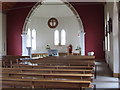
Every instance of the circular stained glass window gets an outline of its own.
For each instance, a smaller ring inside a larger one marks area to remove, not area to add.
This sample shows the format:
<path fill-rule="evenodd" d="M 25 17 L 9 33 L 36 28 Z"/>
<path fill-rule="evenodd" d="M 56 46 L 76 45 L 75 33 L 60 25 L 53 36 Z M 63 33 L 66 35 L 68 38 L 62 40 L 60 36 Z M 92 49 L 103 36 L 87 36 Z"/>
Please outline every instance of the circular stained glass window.
<path fill-rule="evenodd" d="M 55 18 L 50 18 L 48 21 L 48 26 L 51 28 L 56 28 L 58 25 L 58 20 Z"/>

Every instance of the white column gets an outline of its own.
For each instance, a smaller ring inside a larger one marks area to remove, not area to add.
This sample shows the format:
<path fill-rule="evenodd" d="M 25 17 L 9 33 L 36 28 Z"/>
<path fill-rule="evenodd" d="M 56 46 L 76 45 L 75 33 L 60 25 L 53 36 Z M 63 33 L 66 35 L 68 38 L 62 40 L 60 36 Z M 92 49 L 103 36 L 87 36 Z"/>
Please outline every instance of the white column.
<path fill-rule="evenodd" d="M 81 55 L 85 55 L 85 32 L 80 32 L 80 43 L 81 51 Z"/>
<path fill-rule="evenodd" d="M 22 56 L 24 56 L 28 55 L 26 47 L 27 47 L 27 34 L 23 34 L 21 35 L 22 37 Z"/>
<path fill-rule="evenodd" d="M 113 62 L 114 60 L 113 65 L 113 72 L 115 73 L 119 73 L 119 33 L 118 22 L 119 24 L 118 19 L 118 7 L 117 2 L 114 2 L 113 11 Z"/>
<path fill-rule="evenodd" d="M 0 11 L 0 58 L 2 58 L 2 55 L 6 55 L 6 15 L 1 13 Z"/>
<path fill-rule="evenodd" d="M 6 55 L 6 14 L 2 14 L 2 55 Z"/>

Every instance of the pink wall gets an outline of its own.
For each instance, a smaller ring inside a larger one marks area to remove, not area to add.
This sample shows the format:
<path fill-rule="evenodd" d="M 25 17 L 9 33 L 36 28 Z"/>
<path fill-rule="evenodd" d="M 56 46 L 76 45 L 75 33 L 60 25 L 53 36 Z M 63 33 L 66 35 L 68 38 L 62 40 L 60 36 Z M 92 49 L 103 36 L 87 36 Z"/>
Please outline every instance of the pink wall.
<path fill-rule="evenodd" d="M 94 51 L 96 56 L 96 58 L 101 59 L 105 58 L 104 57 L 103 46 L 102 40 L 103 42 L 104 36 L 104 9 L 103 5 L 100 4 L 96 5 L 90 5 L 92 4 L 88 5 L 83 4 L 81 5 L 74 5 L 75 8 L 79 14 L 82 20 L 86 34 L 85 35 L 86 38 L 85 39 L 86 42 L 85 43 L 86 54 L 90 51 Z M 24 22 L 27 15 L 31 7 L 27 8 L 23 8 L 9 11 L 7 14 L 7 54 L 10 55 L 21 55 L 22 51 L 20 50 L 22 50 L 22 46 L 21 39 L 22 39 L 21 34 Z M 18 4 L 21 5 L 25 5 L 23 4 Z M 34 5 L 32 4 L 34 3 L 30 4 L 30 5 Z"/>
<path fill-rule="evenodd" d="M 13 8 L 13 10 L 8 11 L 7 16 L 7 55 L 21 55 L 22 53 L 22 39 L 21 35 L 23 26 L 25 19 L 29 12 L 31 8 L 32 5 L 33 7 L 34 3 L 17 3 Z M 26 7 L 27 6 L 29 7 Z"/>
<path fill-rule="evenodd" d="M 86 34 L 85 35 L 85 47 L 86 53 L 85 51 L 86 55 L 89 51 L 94 51 L 95 53 L 96 58 L 100 59 L 104 59 L 105 58 L 105 54 L 103 50 L 103 46 L 104 34 L 104 5 L 100 4 L 94 5 L 96 4 L 90 5 L 92 4 L 87 5 L 83 4 L 85 5 L 74 5 L 74 7 L 77 11 L 78 12 L 83 23 L 84 29 Z"/>

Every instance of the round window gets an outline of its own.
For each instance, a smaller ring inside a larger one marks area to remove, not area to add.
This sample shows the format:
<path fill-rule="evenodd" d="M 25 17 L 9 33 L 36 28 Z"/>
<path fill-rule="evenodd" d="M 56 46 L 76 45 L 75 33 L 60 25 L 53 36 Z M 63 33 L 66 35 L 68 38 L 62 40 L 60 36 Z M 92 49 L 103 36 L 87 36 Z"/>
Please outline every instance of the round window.
<path fill-rule="evenodd" d="M 55 18 L 50 18 L 48 21 L 48 26 L 51 28 L 56 28 L 58 24 L 58 20 Z"/>

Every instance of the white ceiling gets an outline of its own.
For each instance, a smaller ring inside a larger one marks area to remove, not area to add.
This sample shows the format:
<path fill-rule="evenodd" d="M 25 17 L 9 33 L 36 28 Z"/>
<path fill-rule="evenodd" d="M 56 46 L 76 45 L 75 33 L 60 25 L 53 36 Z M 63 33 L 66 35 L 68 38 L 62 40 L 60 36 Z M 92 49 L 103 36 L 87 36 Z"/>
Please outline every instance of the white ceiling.
<path fill-rule="evenodd" d="M 74 16 L 73 12 L 72 11 L 69 7 L 64 4 L 57 4 L 59 5 L 54 4 L 51 4 L 47 5 L 42 5 L 38 8 L 36 10 L 34 14 L 34 16 L 39 17 L 43 17 L 47 18 L 52 17 L 63 17 L 70 16 Z"/>

